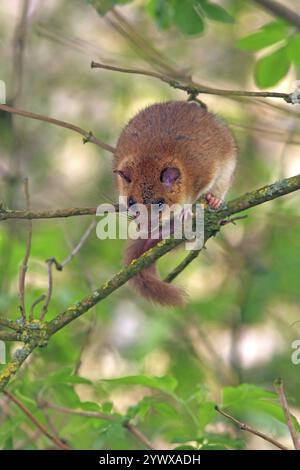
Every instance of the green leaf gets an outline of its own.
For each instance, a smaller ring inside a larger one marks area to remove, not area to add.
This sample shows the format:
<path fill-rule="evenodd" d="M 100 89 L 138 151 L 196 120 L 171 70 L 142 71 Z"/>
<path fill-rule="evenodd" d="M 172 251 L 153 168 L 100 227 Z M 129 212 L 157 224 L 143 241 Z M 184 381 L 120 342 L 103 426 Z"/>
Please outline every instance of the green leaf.
<path fill-rule="evenodd" d="M 178 411 L 168 403 L 166 402 L 153 402 L 153 408 L 158 412 L 166 417 L 173 419 L 174 419 L 178 418 Z"/>
<path fill-rule="evenodd" d="M 242 384 L 237 387 L 225 387 L 223 390 L 223 398 L 222 405 L 225 407 L 229 407 L 233 405 L 236 405 L 240 403 L 245 403 L 251 400 L 259 400 L 266 399 L 264 400 L 276 399 L 276 395 L 275 393 L 261 388 L 251 384 Z"/>
<path fill-rule="evenodd" d="M 0 447 L 4 446 L 8 439 L 10 439 L 13 435 L 15 431 L 19 428 L 21 423 L 24 421 L 24 417 L 19 417 L 17 416 L 12 419 L 13 418 L 8 418 L 3 422 L 1 423 L 0 430 Z"/>
<path fill-rule="evenodd" d="M 289 70 L 290 66 L 290 60 L 287 51 L 287 47 L 282 47 L 271 54 L 263 57 L 256 62 L 255 69 L 255 78 L 257 85 L 261 88 L 265 88 L 273 86 L 278 83 L 281 79 L 285 77 Z"/>
<path fill-rule="evenodd" d="M 33 406 L 34 407 L 36 408 L 36 400 L 35 400 L 28 396 L 23 394 L 19 389 L 15 389 L 15 394 L 21 401 Z"/>
<path fill-rule="evenodd" d="M 12 450 L 14 449 L 14 445 L 12 436 L 9 436 L 5 442 L 4 442 L 3 446 L 3 450 Z"/>
<path fill-rule="evenodd" d="M 273 22 L 269 23 L 259 30 L 251 34 L 240 39 L 237 43 L 237 45 L 240 49 L 248 51 L 257 51 L 274 44 L 278 42 L 287 38 L 288 31 L 288 27 L 285 23 L 281 22 Z"/>
<path fill-rule="evenodd" d="M 102 403 L 101 408 L 102 412 L 107 413 L 111 413 L 113 409 L 113 403 L 111 401 L 107 401 Z"/>
<path fill-rule="evenodd" d="M 223 389 L 223 400 L 222 407 L 232 410 L 237 413 L 247 413 L 251 416 L 256 412 L 263 413 L 283 424 L 287 424 L 285 418 L 281 405 L 279 404 L 277 395 L 273 392 L 267 391 L 254 385 L 244 384 L 237 387 L 228 387 Z M 300 426 L 295 417 L 292 417 L 295 427 L 299 432 Z"/>
<path fill-rule="evenodd" d="M 174 20 L 179 29 L 186 35 L 196 35 L 202 33 L 204 29 L 204 21 L 194 1 L 192 0 L 188 0 L 184 1 L 180 0 L 173 0 L 174 12 Z"/>
<path fill-rule="evenodd" d="M 68 384 L 82 384 L 91 385 L 92 383 L 90 380 L 83 377 L 77 375 L 73 375 L 73 368 L 71 367 L 66 367 L 54 373 L 50 374 L 49 375 L 46 381 L 47 386 L 48 385 L 54 385 L 59 383 Z"/>
<path fill-rule="evenodd" d="M 80 402 L 79 404 L 79 408 L 85 411 L 93 411 L 98 412 L 102 411 L 102 410 L 98 403 L 94 402 L 91 402 L 88 401 L 84 402 Z"/>
<path fill-rule="evenodd" d="M 112 379 L 107 379 L 100 382 L 102 382 L 114 385 L 139 385 L 151 388 L 158 389 L 166 393 L 174 394 L 173 393 L 177 385 L 176 379 L 170 376 L 154 377 L 147 376 L 143 375 L 139 375 L 135 376 L 129 376 L 120 378 Z"/>
<path fill-rule="evenodd" d="M 107 12 L 118 4 L 123 5 L 127 3 L 129 3 L 133 0 L 87 0 L 87 3 L 91 4 L 97 11 L 101 16 L 104 16 Z"/>
<path fill-rule="evenodd" d="M 168 28 L 172 25 L 174 16 L 174 9 L 172 5 L 169 1 L 161 0 L 150 0 L 147 6 L 147 10 L 151 17 L 152 16 L 156 23 L 159 28 L 163 30 Z"/>
<path fill-rule="evenodd" d="M 296 35 L 292 37 L 291 37 L 288 42 L 288 51 L 289 57 L 290 59 L 297 68 L 300 68 L 300 35 Z"/>
<path fill-rule="evenodd" d="M 148 397 L 144 397 L 143 399 L 139 401 L 136 405 L 131 406 L 127 411 L 127 416 L 129 419 L 133 419 L 134 417 L 138 416 L 142 422 L 150 409 L 152 405 L 151 400 L 148 399 Z"/>
<path fill-rule="evenodd" d="M 184 445 L 176 447 L 172 450 L 193 450 L 191 451 L 197 450 L 197 448 L 189 445 Z"/>
<path fill-rule="evenodd" d="M 200 448 L 204 449 L 205 447 L 205 442 L 207 442 L 207 444 L 208 448 L 217 447 L 228 449 L 242 449 L 245 447 L 245 443 L 242 439 L 232 438 L 228 435 L 224 434 L 206 433 L 202 441 L 203 446 Z M 199 443 L 202 440 L 198 440 Z"/>
<path fill-rule="evenodd" d="M 92 385 L 93 382 L 90 380 L 86 378 L 76 375 L 70 375 L 70 376 L 66 378 L 67 383 L 72 384 L 77 384 Z"/>
<path fill-rule="evenodd" d="M 205 0 L 197 0 L 197 3 L 199 3 L 201 8 L 205 14 L 209 19 L 225 23 L 234 23 L 234 19 L 223 7 L 219 5 L 214 3 L 210 3 L 209 1 Z"/>
<path fill-rule="evenodd" d="M 204 431 L 205 427 L 213 420 L 217 413 L 215 409 L 215 404 L 211 402 L 208 402 L 201 405 L 199 412 L 199 427 L 201 431 Z"/>
<path fill-rule="evenodd" d="M 80 407 L 81 402 L 78 396 L 72 386 L 60 383 L 53 387 L 55 390 L 55 399 L 61 404 L 64 406 L 75 408 Z"/>

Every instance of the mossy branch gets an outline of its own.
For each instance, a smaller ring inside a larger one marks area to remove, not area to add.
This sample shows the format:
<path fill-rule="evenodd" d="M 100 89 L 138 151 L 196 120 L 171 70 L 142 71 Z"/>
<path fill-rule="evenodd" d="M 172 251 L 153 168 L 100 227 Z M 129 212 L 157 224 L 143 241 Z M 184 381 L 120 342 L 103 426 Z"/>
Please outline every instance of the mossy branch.
<path fill-rule="evenodd" d="M 74 208 L 70 208 L 54 210 L 40 210 L 36 211 L 28 210 L 11 210 L 0 206 L 0 221 L 11 219 L 44 219 L 61 218 L 65 218 L 77 216 L 95 215 L 97 209 L 96 207 Z"/>
<path fill-rule="evenodd" d="M 16 373 L 26 359 L 36 347 L 46 345 L 51 336 L 88 311 L 98 303 L 110 295 L 140 271 L 150 265 L 177 246 L 182 243 L 182 239 L 171 239 L 162 241 L 117 273 L 114 277 L 90 294 L 58 315 L 51 322 L 43 322 L 37 321 L 27 322 L 22 325 L 0 317 L 0 326 L 10 328 L 17 332 L 7 333 L 6 339 L 15 341 L 17 337 L 24 342 L 24 346 L 15 352 L 13 359 L 4 369 L 0 377 L 0 392 L 4 389 L 8 382 Z M 229 202 L 216 211 L 209 209 L 205 210 L 205 233 L 204 238 L 205 242 L 217 233 L 224 225 L 224 220 L 233 215 L 300 189 L 300 175 L 287 178 L 248 193 Z M 184 262 L 180 266 L 182 271 L 189 263 Z M 189 254 L 190 261 L 195 258 Z"/>

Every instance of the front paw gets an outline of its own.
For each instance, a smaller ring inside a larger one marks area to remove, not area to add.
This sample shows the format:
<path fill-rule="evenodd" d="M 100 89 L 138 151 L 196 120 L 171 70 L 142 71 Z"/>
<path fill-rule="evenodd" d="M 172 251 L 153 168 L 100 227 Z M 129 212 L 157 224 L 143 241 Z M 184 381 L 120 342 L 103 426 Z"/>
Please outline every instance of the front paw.
<path fill-rule="evenodd" d="M 211 193 L 209 191 L 207 194 L 206 192 L 205 198 L 210 208 L 214 209 L 218 209 L 221 205 L 223 201 L 222 199 L 218 198 Z"/>

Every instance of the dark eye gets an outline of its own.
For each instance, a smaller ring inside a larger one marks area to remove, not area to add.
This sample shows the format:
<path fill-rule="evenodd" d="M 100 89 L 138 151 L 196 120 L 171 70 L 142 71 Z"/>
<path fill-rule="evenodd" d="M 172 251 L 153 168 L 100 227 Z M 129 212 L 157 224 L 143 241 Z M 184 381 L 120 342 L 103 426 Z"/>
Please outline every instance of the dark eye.
<path fill-rule="evenodd" d="M 131 195 L 128 199 L 128 207 L 130 207 L 134 205 L 135 203 L 136 205 L 136 201 Z"/>
<path fill-rule="evenodd" d="M 156 203 L 159 207 L 160 209 L 165 205 L 165 201 L 164 199 L 160 199 L 156 201 Z"/>

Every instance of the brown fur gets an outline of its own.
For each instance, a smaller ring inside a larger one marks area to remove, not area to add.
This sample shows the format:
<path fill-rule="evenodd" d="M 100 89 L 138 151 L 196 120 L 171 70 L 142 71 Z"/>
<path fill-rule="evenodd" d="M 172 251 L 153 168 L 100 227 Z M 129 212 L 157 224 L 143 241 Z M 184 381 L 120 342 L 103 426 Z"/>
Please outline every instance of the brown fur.
<path fill-rule="evenodd" d="M 157 274 L 157 270 L 155 264 L 152 264 L 151 266 L 139 272 L 130 282 L 139 293 L 148 300 L 161 305 L 183 307 L 185 304 L 185 294 L 184 290 L 167 283 L 160 280 Z M 138 239 L 136 240 L 131 240 L 128 245 L 125 256 L 125 261 L 127 265 L 134 259 L 136 259 L 144 253 L 146 240 L 142 239 Z"/>
<path fill-rule="evenodd" d="M 117 145 L 114 162 L 114 170 L 123 172 L 130 181 L 126 181 L 125 177 L 117 176 L 118 186 L 121 195 L 134 198 L 137 203 L 154 204 L 159 200 L 164 199 L 169 206 L 175 203 L 181 204 L 195 202 L 200 195 L 209 190 L 218 198 L 223 199 L 230 185 L 237 155 L 237 151 L 234 139 L 226 125 L 216 117 L 194 102 L 182 102 L 178 101 L 152 105 L 139 113 L 129 122 L 122 132 Z M 173 305 L 183 305 L 182 291 L 159 280 L 154 266 L 144 270 L 132 280 L 142 295 L 162 304 Z M 179 169 L 180 175 L 170 188 L 162 183 L 160 177 L 163 170 L 170 167 Z M 127 262 L 143 253 L 142 249 L 144 240 L 137 240 L 130 245 L 127 257 Z"/>

